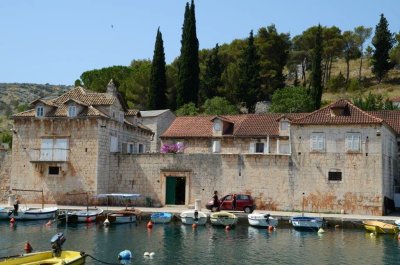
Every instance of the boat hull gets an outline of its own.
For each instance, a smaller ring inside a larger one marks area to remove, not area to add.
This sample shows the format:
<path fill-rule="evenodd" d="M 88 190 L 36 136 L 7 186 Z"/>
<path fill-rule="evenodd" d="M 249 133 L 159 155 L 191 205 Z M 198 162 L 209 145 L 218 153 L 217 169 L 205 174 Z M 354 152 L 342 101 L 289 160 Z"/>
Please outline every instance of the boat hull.
<path fill-rule="evenodd" d="M 154 223 L 168 223 L 170 222 L 172 218 L 172 214 L 170 213 L 166 213 L 162 212 L 160 213 L 153 213 L 151 216 L 151 221 Z"/>
<path fill-rule="evenodd" d="M 10 218 L 10 216 L 12 212 L 11 208 L 0 208 L 0 220 L 9 220 Z"/>
<path fill-rule="evenodd" d="M 182 223 L 188 225 L 196 224 L 201 225 L 205 225 L 207 222 L 208 217 L 206 213 L 199 211 L 197 213 L 197 218 L 195 215 L 195 211 L 193 210 L 188 210 L 190 211 L 186 211 L 182 212 L 180 216 L 181 218 Z"/>
<path fill-rule="evenodd" d="M 110 224 L 122 224 L 133 223 L 137 221 L 137 217 L 136 214 L 130 213 L 110 213 L 106 215 L 100 215 L 96 217 L 96 222 L 103 223 L 107 220 L 108 220 Z"/>
<path fill-rule="evenodd" d="M 324 226 L 324 221 L 320 218 L 314 217 L 298 216 L 296 217 L 292 217 L 291 220 L 292 225 L 295 230 L 300 231 L 317 231 Z"/>
<path fill-rule="evenodd" d="M 234 214 L 227 212 L 217 212 L 210 215 L 210 220 L 212 225 L 221 226 L 232 226 L 236 224 L 238 219 L 237 218 Z"/>
<path fill-rule="evenodd" d="M 265 214 L 258 213 L 248 214 L 248 221 L 251 226 L 262 227 L 267 227 L 271 226 L 276 227 L 278 224 L 278 220 L 270 216 L 268 216 Z"/>
<path fill-rule="evenodd" d="M 57 211 L 59 209 L 56 207 L 47 207 L 49 208 L 37 209 L 33 209 L 19 210 L 17 213 L 13 212 L 11 213 L 10 218 L 14 218 L 16 220 L 39 220 L 50 219 L 54 219 Z"/>
<path fill-rule="evenodd" d="M 395 234 L 399 233 L 399 227 L 395 225 L 389 224 L 383 222 L 377 221 L 363 221 L 364 227 L 366 230 L 366 231 L 375 233 L 380 234 Z"/>
<path fill-rule="evenodd" d="M 73 251 L 62 251 L 61 256 L 59 257 L 53 257 L 52 251 L 47 251 L 45 252 L 39 252 L 35 253 L 25 254 L 21 256 L 9 258 L 4 260 L 0 260 L 0 265 L 11 265 L 28 264 L 32 265 L 49 264 L 60 265 L 64 264 L 71 265 L 80 265 L 85 263 L 86 256 L 79 253 L 81 252 Z"/>
<path fill-rule="evenodd" d="M 96 221 L 96 217 L 102 214 L 103 213 L 103 209 L 98 208 L 100 209 L 88 210 L 84 210 L 68 212 L 64 214 L 59 215 L 58 220 L 62 222 L 73 223 L 87 223 L 94 222 Z"/>

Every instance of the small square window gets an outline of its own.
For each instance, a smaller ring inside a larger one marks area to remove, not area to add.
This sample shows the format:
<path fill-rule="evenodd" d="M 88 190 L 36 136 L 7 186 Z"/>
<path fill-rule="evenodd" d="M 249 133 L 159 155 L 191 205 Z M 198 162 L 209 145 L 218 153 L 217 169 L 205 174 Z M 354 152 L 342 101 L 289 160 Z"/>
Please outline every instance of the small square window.
<path fill-rule="evenodd" d="M 51 175 L 59 175 L 60 171 L 60 167 L 49 166 L 48 174 Z"/>
<path fill-rule="evenodd" d="M 39 106 L 37 107 L 36 108 L 36 117 L 43 117 L 44 115 L 44 108 L 43 106 Z"/>
<path fill-rule="evenodd" d="M 338 171 L 329 171 L 328 176 L 328 180 L 331 181 L 342 181 L 342 172 Z"/>
<path fill-rule="evenodd" d="M 255 148 L 255 152 L 258 153 L 264 153 L 264 143 L 256 143 Z"/>

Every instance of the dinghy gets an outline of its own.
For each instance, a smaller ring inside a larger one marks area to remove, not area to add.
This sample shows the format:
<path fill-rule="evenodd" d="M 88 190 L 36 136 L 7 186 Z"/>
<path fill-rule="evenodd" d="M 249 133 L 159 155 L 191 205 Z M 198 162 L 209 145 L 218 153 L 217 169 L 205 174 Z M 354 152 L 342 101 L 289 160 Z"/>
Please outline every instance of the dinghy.
<path fill-rule="evenodd" d="M 102 214 L 104 210 L 100 208 L 95 208 L 91 209 L 87 208 L 86 210 L 65 211 L 64 212 L 59 214 L 58 219 L 58 221 L 62 222 L 71 223 L 86 223 L 95 222 L 98 215 Z"/>
<path fill-rule="evenodd" d="M 183 224 L 192 225 L 192 224 L 205 225 L 207 221 L 208 217 L 209 216 L 205 213 L 201 211 L 195 210 L 186 210 L 188 211 L 183 211 L 180 215 L 181 220 Z"/>
<path fill-rule="evenodd" d="M 53 219 L 55 218 L 58 208 L 56 207 L 46 207 L 41 209 L 23 208 L 19 209 L 17 212 L 13 211 L 11 213 L 9 217 L 14 219 L 15 220 L 36 220 Z"/>
<path fill-rule="evenodd" d="M 301 215 L 303 216 L 295 216 L 291 217 L 290 222 L 291 222 L 294 229 L 298 231 L 317 231 L 321 228 L 322 228 L 324 224 L 324 220 L 322 218 L 316 217 L 311 217 L 305 216 Z"/>
<path fill-rule="evenodd" d="M 248 215 L 248 221 L 251 226 L 262 227 L 267 227 L 271 226 L 276 227 L 278 224 L 278 220 L 274 218 L 268 214 L 260 213 L 253 213 Z"/>
<path fill-rule="evenodd" d="M 151 221 L 154 223 L 169 223 L 171 220 L 173 215 L 171 213 L 165 212 L 159 212 L 151 214 Z"/>
<path fill-rule="evenodd" d="M 234 214 L 229 212 L 223 211 L 219 212 L 215 212 L 210 215 L 210 220 L 212 225 L 227 226 L 231 226 L 236 224 L 238 219 Z"/>
<path fill-rule="evenodd" d="M 399 233 L 399 227 L 396 225 L 386 223 L 372 220 L 373 221 L 363 221 L 364 227 L 367 230 L 365 231 L 372 232 L 378 234 L 395 234 Z"/>

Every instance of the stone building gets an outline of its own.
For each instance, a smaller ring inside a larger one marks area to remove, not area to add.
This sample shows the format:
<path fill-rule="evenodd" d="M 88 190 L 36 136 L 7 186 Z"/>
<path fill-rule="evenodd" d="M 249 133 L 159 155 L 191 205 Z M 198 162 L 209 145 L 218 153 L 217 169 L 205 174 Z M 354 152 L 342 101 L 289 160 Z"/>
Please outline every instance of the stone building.
<path fill-rule="evenodd" d="M 152 141 L 151 140 L 150 152 L 154 153 L 155 152 L 159 152 L 161 147 L 161 141 L 160 137 L 169 127 L 176 117 L 169 109 L 163 109 L 165 110 L 160 110 L 140 111 L 140 119 L 142 124 L 150 129 L 154 132 L 154 137 Z"/>
<path fill-rule="evenodd" d="M 87 90 L 81 87 L 77 87 L 54 99 L 39 99 L 31 103 L 32 109 L 13 115 L 13 134 L 12 161 L 10 185 L 11 189 L 29 189 L 44 190 L 46 202 L 68 203 L 72 201 L 79 203 L 80 198 L 74 198 L 65 194 L 70 193 L 84 193 L 95 194 L 108 192 L 110 184 L 110 175 L 115 172 L 110 172 L 112 157 L 117 155 L 150 152 L 150 141 L 153 135 L 152 131 L 138 122 L 137 112 L 128 109 L 114 85 L 112 81 L 109 82 L 106 93 L 98 93 Z M 30 203 L 38 200 L 34 198 L 29 198 Z M 81 196 L 83 201 L 87 200 L 85 196 Z"/>

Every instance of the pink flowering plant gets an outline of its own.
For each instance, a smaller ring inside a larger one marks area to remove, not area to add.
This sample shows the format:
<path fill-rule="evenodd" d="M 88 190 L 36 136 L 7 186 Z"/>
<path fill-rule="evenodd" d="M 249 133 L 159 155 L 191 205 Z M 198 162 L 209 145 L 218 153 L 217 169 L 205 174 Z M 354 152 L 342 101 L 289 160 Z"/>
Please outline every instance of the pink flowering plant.
<path fill-rule="evenodd" d="M 177 142 L 179 143 L 171 144 L 163 144 L 163 145 L 160 150 L 161 153 L 182 153 L 184 149 L 184 147 L 183 143 Z"/>

